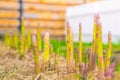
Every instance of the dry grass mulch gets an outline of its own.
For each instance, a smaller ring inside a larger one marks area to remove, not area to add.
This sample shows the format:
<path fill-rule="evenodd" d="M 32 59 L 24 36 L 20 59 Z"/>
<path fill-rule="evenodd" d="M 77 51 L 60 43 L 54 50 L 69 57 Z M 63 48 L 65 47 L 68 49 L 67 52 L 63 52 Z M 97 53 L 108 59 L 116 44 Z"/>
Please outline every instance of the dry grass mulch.
<path fill-rule="evenodd" d="M 3 43 L 0 42 L 0 80 L 82 80 L 84 79 L 80 78 L 80 75 L 76 73 L 67 74 L 66 71 L 66 61 L 64 57 L 60 57 L 59 60 L 60 61 L 58 66 L 58 70 L 55 70 L 54 61 L 54 53 L 51 57 L 51 61 L 50 59 L 51 64 L 50 67 L 47 68 L 46 71 L 42 72 L 39 73 L 41 74 L 36 75 L 35 72 L 34 68 L 35 66 L 34 64 L 33 53 L 32 51 L 28 53 L 27 51 L 25 54 L 25 59 L 20 59 L 19 54 L 18 52 L 12 49 L 8 51 L 5 47 Z M 97 74 L 89 73 L 87 77 L 87 80 L 97 80 L 96 75 Z M 114 80 L 120 80 L 120 73 L 116 72 L 115 73 L 114 78 L 115 76 Z M 42 54 L 39 54 L 40 66 L 42 66 Z"/>

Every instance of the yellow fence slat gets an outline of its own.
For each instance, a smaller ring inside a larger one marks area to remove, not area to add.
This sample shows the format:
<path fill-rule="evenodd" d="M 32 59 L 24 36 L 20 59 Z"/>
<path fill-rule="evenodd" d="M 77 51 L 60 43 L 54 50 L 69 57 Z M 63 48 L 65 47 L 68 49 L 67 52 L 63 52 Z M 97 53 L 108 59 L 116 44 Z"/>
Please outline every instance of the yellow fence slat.
<path fill-rule="evenodd" d="M 0 8 L 3 9 L 13 9 L 17 10 L 21 7 L 20 6 L 18 2 L 12 2 L 8 1 L 8 2 L 3 0 L 3 1 L 0 0 Z"/>
<path fill-rule="evenodd" d="M 44 10 L 49 11 L 65 11 L 65 10 L 67 6 L 64 6 L 54 5 L 40 4 L 26 3 L 23 4 L 23 9 L 26 10 L 41 10 L 46 11 Z"/>
<path fill-rule="evenodd" d="M 78 5 L 83 3 L 85 1 L 83 0 L 66 0 L 68 4 Z"/>
<path fill-rule="evenodd" d="M 73 1 L 73 0 L 23 0 L 23 2 L 34 2 L 34 3 L 41 3 L 41 4 L 56 4 L 56 5 L 76 5 L 76 4 L 81 3 L 83 2 L 83 0 L 80 0 L 78 1 L 78 0 L 75 0 Z M 72 1 L 72 2 L 71 2 Z"/>
<path fill-rule="evenodd" d="M 84 0 L 23 0 L 23 2 L 30 3 L 38 3 L 45 4 L 49 4 L 62 5 L 74 5 L 83 3 Z M 4 0 L 5 1 L 14 2 L 18 2 L 20 0 Z M 3 0 L 2 0 L 2 1 L 3 1 Z"/>
<path fill-rule="evenodd" d="M 0 26 L 0 32 L 3 31 L 11 31 L 9 30 L 13 31 L 17 29 L 17 28 L 13 26 L 8 26 L 10 27 L 6 26 Z"/>
<path fill-rule="evenodd" d="M 49 20 L 64 20 L 65 18 L 65 14 L 63 12 L 59 13 L 55 12 L 57 13 L 53 12 L 49 12 L 51 11 L 47 12 L 38 11 L 40 12 L 28 11 L 26 12 L 24 12 L 23 16 L 24 18 L 28 18 L 33 19 L 31 18 L 36 19 L 42 19 L 46 20 L 44 19 Z"/>
<path fill-rule="evenodd" d="M 23 0 L 23 2 L 27 2 L 36 3 L 40 3 L 41 0 Z"/>
<path fill-rule="evenodd" d="M 0 19 L 0 26 L 13 26 L 17 27 L 19 25 L 19 21 L 15 19 Z"/>
<path fill-rule="evenodd" d="M 18 11 L 12 11 L 4 10 L 0 10 L 0 18 L 19 18 L 20 15 Z"/>
<path fill-rule="evenodd" d="M 52 35 L 53 37 L 53 35 L 56 36 L 61 36 L 65 35 L 65 33 L 64 29 L 53 29 L 55 30 L 51 29 L 41 28 L 41 34 L 44 35 L 46 33 L 44 32 L 49 32 L 51 36 Z M 26 29 L 31 31 L 33 33 L 31 34 L 36 34 L 37 32 L 37 28 L 34 28 L 30 27 L 32 28 L 26 27 Z"/>
<path fill-rule="evenodd" d="M 29 20 L 23 20 L 25 24 L 25 26 L 27 26 L 38 27 L 38 24 L 40 27 L 44 27 L 55 28 L 64 28 L 64 21 L 47 21 L 43 20 L 45 21 L 41 20 L 31 20 L 27 19 Z"/>
<path fill-rule="evenodd" d="M 0 0 L 2 1 L 13 2 L 18 2 L 20 0 Z"/>

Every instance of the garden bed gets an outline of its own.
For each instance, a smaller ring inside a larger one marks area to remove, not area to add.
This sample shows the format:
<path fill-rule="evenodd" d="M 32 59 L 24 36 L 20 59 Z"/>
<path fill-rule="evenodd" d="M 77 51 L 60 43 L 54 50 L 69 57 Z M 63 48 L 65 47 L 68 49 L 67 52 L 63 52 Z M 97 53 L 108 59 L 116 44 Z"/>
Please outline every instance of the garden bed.
<path fill-rule="evenodd" d="M 66 67 L 66 61 L 65 57 L 61 56 L 59 59 L 60 61 L 58 69 L 56 70 L 53 61 L 54 63 L 54 59 L 55 55 L 53 53 L 51 56 L 51 65 L 47 68 L 45 72 L 43 72 L 41 71 L 37 76 L 35 72 L 35 67 L 33 58 L 33 54 L 32 51 L 28 53 L 28 52 L 25 53 L 25 57 L 24 59 L 20 59 L 20 57 L 18 51 L 17 51 L 13 49 L 9 50 L 10 51 L 6 50 L 6 49 L 5 45 L 1 42 L 0 43 L 0 71 L 0 80 L 83 80 L 79 73 L 74 72 L 69 74 L 67 74 Z M 94 69 L 94 71 L 89 73 L 87 77 L 87 80 L 97 80 L 97 67 L 95 71 Z M 114 80 L 119 80 L 120 76 L 120 72 L 116 71 L 114 74 Z M 41 52 L 39 55 L 39 59 L 40 61 L 42 60 L 42 56 L 43 56 Z M 42 66 L 41 63 L 42 62 L 40 62 L 40 66 Z"/>

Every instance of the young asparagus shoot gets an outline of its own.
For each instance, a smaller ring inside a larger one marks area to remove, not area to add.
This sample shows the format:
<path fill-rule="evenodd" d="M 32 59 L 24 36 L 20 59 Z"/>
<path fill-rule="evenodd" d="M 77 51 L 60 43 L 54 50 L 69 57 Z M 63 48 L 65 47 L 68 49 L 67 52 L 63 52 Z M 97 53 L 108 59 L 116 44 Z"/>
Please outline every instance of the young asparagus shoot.
<path fill-rule="evenodd" d="M 94 22 L 93 35 L 93 39 L 92 43 L 91 52 L 92 53 L 90 57 L 90 62 L 91 62 L 90 66 L 92 63 L 91 70 L 95 69 L 96 63 L 96 46 L 97 48 L 96 44 L 96 40 L 97 30 L 96 31 L 97 27 L 97 20 L 99 17 L 99 15 L 97 13 L 94 17 Z"/>
<path fill-rule="evenodd" d="M 98 80 L 104 80 L 105 76 L 104 78 L 104 63 L 103 54 L 102 41 L 102 28 L 99 17 L 97 19 L 97 30 L 96 34 L 97 32 L 96 39 L 97 42 L 95 43 L 97 44 L 96 48 L 97 48 L 98 62 Z"/>
<path fill-rule="evenodd" d="M 45 63 L 49 61 L 50 59 L 50 45 L 49 34 L 50 33 L 46 32 L 44 38 L 44 48 L 43 61 Z"/>
<path fill-rule="evenodd" d="M 8 35 L 9 35 L 10 44 L 10 48 L 14 48 L 14 44 L 13 35 L 11 31 Z"/>
<path fill-rule="evenodd" d="M 30 31 L 28 29 L 27 40 L 26 44 L 27 42 L 26 46 L 27 50 L 30 50 L 32 46 L 32 36 Z"/>
<path fill-rule="evenodd" d="M 26 38 L 25 37 L 26 33 L 25 35 L 26 32 L 23 20 L 22 22 L 21 33 L 22 37 Z"/>
<path fill-rule="evenodd" d="M 79 53 L 78 55 L 79 52 L 77 48 L 74 48 L 74 54 L 75 66 L 75 71 L 78 72 L 79 68 Z M 82 70 L 81 69 L 83 68 L 80 68 L 80 73 Z"/>
<path fill-rule="evenodd" d="M 108 49 L 106 55 L 106 66 L 105 70 L 108 70 L 110 65 L 111 53 L 112 46 L 111 42 L 112 38 L 111 32 L 109 32 L 108 35 Z"/>
<path fill-rule="evenodd" d="M 82 27 L 80 23 L 79 28 L 79 64 L 82 64 Z"/>
<path fill-rule="evenodd" d="M 96 37 L 97 33 L 96 35 L 97 31 L 96 33 L 97 25 L 97 20 L 99 17 L 99 15 L 97 13 L 94 18 L 94 25 L 93 32 L 93 36 L 92 49 L 92 53 L 95 54 L 96 54 Z"/>
<path fill-rule="evenodd" d="M 106 50 L 104 48 L 103 52 L 103 56 L 104 62 L 105 73 L 106 75 L 106 59 L 107 61 L 106 56 Z"/>
<path fill-rule="evenodd" d="M 39 74 L 40 73 L 39 60 L 39 53 L 38 55 L 39 51 L 38 53 L 37 42 L 36 35 L 32 35 L 33 48 L 34 56 L 35 66 L 35 70 L 36 74 Z"/>
<path fill-rule="evenodd" d="M 40 31 L 40 27 L 38 27 L 37 34 L 37 42 L 38 50 L 41 51 L 41 41 L 42 43 L 41 38 Z"/>
<path fill-rule="evenodd" d="M 23 43 L 25 50 L 28 42 L 29 41 L 25 41 L 27 40 L 26 37 L 26 30 L 23 20 L 22 23 L 21 32 L 22 42 L 23 40 L 22 45 Z"/>
<path fill-rule="evenodd" d="M 18 33 L 19 32 L 15 31 L 14 36 L 14 48 L 18 50 L 18 42 L 19 38 Z"/>
<path fill-rule="evenodd" d="M 67 37 L 66 35 L 67 39 L 67 52 L 66 56 L 67 64 L 67 71 L 69 74 L 72 70 L 73 64 L 73 35 L 70 27 L 68 23 L 67 24 Z"/>
<path fill-rule="evenodd" d="M 9 32 L 6 32 L 5 37 L 5 44 L 7 49 L 10 49 L 10 37 L 8 33 Z"/>
<path fill-rule="evenodd" d="M 24 42 L 22 37 L 20 37 L 20 40 L 18 42 L 18 49 L 20 56 L 21 59 L 25 58 L 24 57 L 24 53 L 25 47 L 23 42 Z"/>

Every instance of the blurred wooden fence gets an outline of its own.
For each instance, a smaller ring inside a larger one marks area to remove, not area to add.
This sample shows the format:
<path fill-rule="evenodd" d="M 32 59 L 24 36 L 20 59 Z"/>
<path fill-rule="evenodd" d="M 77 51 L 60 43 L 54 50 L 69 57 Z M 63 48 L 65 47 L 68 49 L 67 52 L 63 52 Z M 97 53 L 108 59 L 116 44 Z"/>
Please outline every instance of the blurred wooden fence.
<path fill-rule="evenodd" d="M 23 21 L 27 30 L 29 30 L 33 33 L 36 33 L 36 30 L 38 26 L 38 23 L 41 29 L 41 33 L 43 34 L 47 31 L 50 32 L 51 35 L 56 36 L 64 36 L 64 28 L 65 14 L 65 10 L 67 6 L 70 6 L 83 3 L 85 1 L 83 0 L 22 0 L 22 8 L 20 5 L 20 0 L 0 0 L 0 33 L 4 33 L 6 31 L 13 31 L 19 28 L 20 26 L 21 20 L 20 22 L 21 15 L 24 18 Z M 20 14 L 21 7 L 23 12 L 24 13 Z"/>

